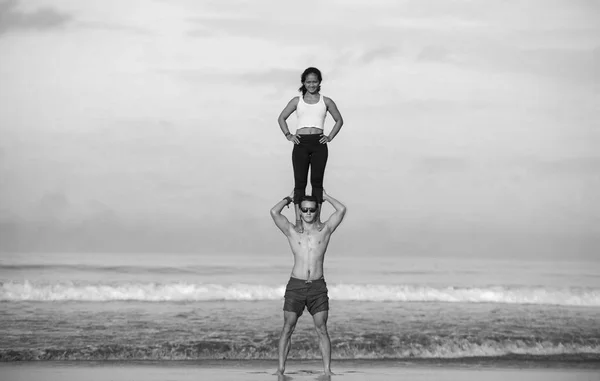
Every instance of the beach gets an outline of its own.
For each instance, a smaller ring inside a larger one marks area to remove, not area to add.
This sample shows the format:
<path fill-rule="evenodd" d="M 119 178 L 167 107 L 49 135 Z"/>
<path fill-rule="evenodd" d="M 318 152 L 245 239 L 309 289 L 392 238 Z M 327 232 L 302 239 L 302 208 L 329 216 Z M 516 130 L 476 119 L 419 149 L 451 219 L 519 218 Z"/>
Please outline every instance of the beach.
<path fill-rule="evenodd" d="M 282 325 L 283 290 L 289 275 L 289 257 L 254 256 L 252 261 L 243 261 L 244 256 L 190 255 L 183 254 L 157 255 L 14 254 L 3 257 L 0 266 L 0 372 L 2 380 L 232 380 L 275 380 L 277 346 Z M 586 263 L 566 262 L 559 268 L 542 262 L 518 263 L 503 261 L 395 257 L 382 257 L 375 260 L 359 258 L 330 258 L 325 271 L 330 298 L 329 331 L 332 347 L 332 370 L 342 380 L 449 380 L 453 379 L 596 380 L 600 371 L 600 277 L 594 267 Z M 306 310 L 297 323 L 285 373 L 288 380 L 322 379 L 321 355 L 310 314 Z"/>
<path fill-rule="evenodd" d="M 405 379 L 416 381 L 435 380 L 478 380 L 503 381 L 507 379 L 531 381 L 569 381 L 600 380 L 600 365 L 588 364 L 584 366 L 570 367 L 563 364 L 547 367 L 511 364 L 498 365 L 490 364 L 419 364 L 403 362 L 377 361 L 345 361 L 335 364 L 335 375 L 330 377 L 323 376 L 319 361 L 305 361 L 291 363 L 285 376 L 281 377 L 272 374 L 277 363 L 270 361 L 170 362 L 108 362 L 44 362 L 0 363 L 0 373 L 2 381 L 67 381 L 74 380 L 101 381 L 109 380 L 118 381 L 143 380 L 147 381 L 170 380 L 209 380 L 218 381 L 241 380 L 253 381 L 274 380 L 328 380 L 361 381 L 365 380 L 382 381 Z"/>

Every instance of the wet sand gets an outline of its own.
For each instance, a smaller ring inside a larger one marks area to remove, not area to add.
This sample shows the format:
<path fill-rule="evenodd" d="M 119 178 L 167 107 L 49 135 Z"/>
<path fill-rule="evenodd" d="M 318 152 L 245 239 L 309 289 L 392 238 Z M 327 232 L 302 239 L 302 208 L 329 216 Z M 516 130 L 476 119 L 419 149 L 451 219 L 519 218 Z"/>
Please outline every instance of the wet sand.
<path fill-rule="evenodd" d="M 600 365 L 588 364 L 584 366 L 539 366 L 512 364 L 483 364 L 405 363 L 388 361 L 365 361 L 344 361 L 336 363 L 333 369 L 336 375 L 329 377 L 324 376 L 318 361 L 291 362 L 284 377 L 273 375 L 276 365 L 274 361 L 247 361 L 141 362 L 112 361 L 96 362 L 79 361 L 63 362 L 22 362 L 0 363 L 0 381 L 68 381 L 72 380 L 101 381 L 111 380 L 118 381 L 142 380 L 146 381 L 163 380 L 209 380 L 218 381 L 241 380 L 253 381 L 274 380 L 328 380 L 355 381 L 369 380 L 376 381 L 389 381 L 401 379 L 414 380 L 478 380 L 504 381 L 508 379 L 517 380 L 561 381 L 582 380 L 600 380 Z"/>

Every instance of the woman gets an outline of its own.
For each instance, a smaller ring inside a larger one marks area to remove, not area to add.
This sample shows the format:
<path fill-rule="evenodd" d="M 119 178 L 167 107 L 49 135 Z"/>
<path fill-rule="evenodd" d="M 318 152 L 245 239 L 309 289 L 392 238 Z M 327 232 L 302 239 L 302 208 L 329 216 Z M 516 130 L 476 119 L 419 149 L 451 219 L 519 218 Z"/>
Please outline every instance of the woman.
<path fill-rule="evenodd" d="M 320 207 L 323 201 L 323 185 L 324 173 L 328 155 L 327 143 L 331 142 L 340 130 L 343 124 L 343 119 L 333 100 L 320 94 L 322 78 L 321 72 L 317 68 L 309 67 L 301 75 L 302 86 L 298 90 L 303 94 L 290 100 L 279 116 L 278 123 L 287 140 L 293 143 L 292 160 L 295 181 L 293 202 L 295 206 L 296 220 L 296 229 L 301 233 L 302 227 L 300 220 L 299 205 L 301 198 L 305 195 L 309 166 L 311 170 L 311 184 L 313 195 L 317 198 L 319 205 L 318 218 L 320 218 Z M 286 120 L 295 110 L 298 120 L 296 133 L 292 134 L 289 130 Z M 328 136 L 324 131 L 324 122 L 328 111 L 336 122 Z"/>

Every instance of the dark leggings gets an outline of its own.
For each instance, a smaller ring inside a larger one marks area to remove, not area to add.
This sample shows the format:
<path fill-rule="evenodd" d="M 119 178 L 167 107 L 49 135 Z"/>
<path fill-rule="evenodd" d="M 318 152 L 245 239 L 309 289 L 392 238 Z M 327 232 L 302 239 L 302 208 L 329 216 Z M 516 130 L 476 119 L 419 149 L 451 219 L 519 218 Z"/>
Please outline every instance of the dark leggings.
<path fill-rule="evenodd" d="M 328 149 L 327 144 L 322 144 L 319 141 L 323 134 L 312 134 L 308 135 L 300 135 L 299 144 L 295 144 L 292 153 L 292 162 L 293 166 L 295 183 L 294 192 L 294 203 L 298 204 L 303 196 L 305 196 L 309 167 L 311 168 L 311 179 L 312 195 L 317 198 L 319 204 L 323 202 L 323 187 L 324 173 L 328 155 Z"/>

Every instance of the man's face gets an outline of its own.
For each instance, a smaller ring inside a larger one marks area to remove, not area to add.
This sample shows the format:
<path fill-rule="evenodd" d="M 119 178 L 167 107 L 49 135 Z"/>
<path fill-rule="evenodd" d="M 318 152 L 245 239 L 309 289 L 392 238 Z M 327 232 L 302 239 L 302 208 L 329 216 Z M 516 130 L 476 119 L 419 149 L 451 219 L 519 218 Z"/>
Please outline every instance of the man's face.
<path fill-rule="evenodd" d="M 305 222 L 310 223 L 314 222 L 314 221 L 316 217 L 317 207 L 317 203 L 312 201 L 303 201 L 300 206 L 301 217 Z"/>

